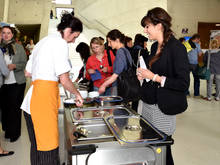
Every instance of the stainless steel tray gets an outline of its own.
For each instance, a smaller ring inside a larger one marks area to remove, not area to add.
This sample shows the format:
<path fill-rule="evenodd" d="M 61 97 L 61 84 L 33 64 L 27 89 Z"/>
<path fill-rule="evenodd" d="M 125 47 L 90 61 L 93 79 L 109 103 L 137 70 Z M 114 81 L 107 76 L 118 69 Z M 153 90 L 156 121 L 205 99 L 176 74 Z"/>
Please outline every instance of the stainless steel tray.
<path fill-rule="evenodd" d="M 99 105 L 97 103 L 94 99 L 90 98 L 85 98 L 84 100 L 83 107 L 80 108 L 96 107 Z M 72 99 L 64 99 L 63 102 L 65 108 L 78 108 L 75 103 L 74 99 L 70 100 Z M 66 102 L 68 101 L 73 101 L 71 102 Z"/>
<path fill-rule="evenodd" d="M 95 123 L 82 125 L 78 125 L 76 128 L 76 131 L 79 132 L 85 136 L 86 137 L 81 137 L 77 139 L 79 141 L 77 142 L 84 141 L 89 141 L 102 139 L 105 140 L 103 139 L 108 139 L 113 140 L 114 138 L 113 134 L 112 134 L 107 125 L 103 122 L 104 123 Z"/>
<path fill-rule="evenodd" d="M 71 111 L 71 115 L 73 122 L 76 122 L 90 120 L 95 120 L 104 118 L 110 116 L 121 116 L 121 115 L 125 116 L 132 115 L 132 114 L 127 108 L 118 106 L 114 106 L 116 107 L 102 107 L 96 108 L 92 107 L 86 108 L 74 108 L 69 111 Z"/>
<path fill-rule="evenodd" d="M 152 141 L 159 141 L 157 142 L 163 141 L 166 139 L 166 135 L 165 135 L 160 132 L 145 120 L 143 117 L 139 116 L 110 116 L 104 120 L 106 121 L 106 122 L 112 132 L 115 136 L 119 142 L 120 144 L 129 143 L 152 143 Z"/>

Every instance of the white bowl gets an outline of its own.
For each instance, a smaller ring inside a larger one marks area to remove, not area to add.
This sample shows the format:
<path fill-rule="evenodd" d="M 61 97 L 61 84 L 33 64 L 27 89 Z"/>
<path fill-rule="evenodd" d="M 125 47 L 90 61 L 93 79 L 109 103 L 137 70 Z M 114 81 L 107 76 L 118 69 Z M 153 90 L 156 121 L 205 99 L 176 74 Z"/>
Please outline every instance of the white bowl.
<path fill-rule="evenodd" d="M 68 104 L 75 103 L 75 100 L 73 99 L 64 99 L 63 102 L 66 103 L 70 103 Z"/>
<path fill-rule="evenodd" d="M 83 99 L 84 97 L 84 99 L 88 97 L 88 91 L 86 91 L 80 90 L 79 92 L 81 95 Z"/>
<path fill-rule="evenodd" d="M 91 98 L 98 97 L 99 96 L 99 92 L 97 91 L 91 91 L 93 92 L 89 92 L 89 97 Z"/>

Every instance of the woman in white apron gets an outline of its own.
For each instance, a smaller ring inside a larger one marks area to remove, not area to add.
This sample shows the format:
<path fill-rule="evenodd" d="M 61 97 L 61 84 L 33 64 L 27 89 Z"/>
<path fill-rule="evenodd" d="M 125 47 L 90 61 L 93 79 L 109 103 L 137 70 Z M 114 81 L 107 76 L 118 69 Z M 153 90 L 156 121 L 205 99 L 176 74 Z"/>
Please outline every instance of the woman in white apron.
<path fill-rule="evenodd" d="M 60 101 L 58 83 L 60 82 L 64 87 L 64 88 L 72 93 L 76 95 L 76 102 L 77 106 L 82 106 L 83 100 L 81 96 L 74 86 L 72 82 L 69 78 L 69 72 L 71 68 L 68 61 L 68 47 L 67 43 L 73 43 L 82 31 L 82 24 L 80 20 L 65 12 L 61 19 L 61 23 L 57 27 L 59 33 L 50 35 L 38 42 L 34 49 L 26 67 L 26 75 L 32 77 L 32 84 L 24 100 L 21 108 L 25 111 L 24 113 L 31 143 L 31 165 L 59 165 L 58 142 L 59 142 L 58 121 L 58 110 Z"/>

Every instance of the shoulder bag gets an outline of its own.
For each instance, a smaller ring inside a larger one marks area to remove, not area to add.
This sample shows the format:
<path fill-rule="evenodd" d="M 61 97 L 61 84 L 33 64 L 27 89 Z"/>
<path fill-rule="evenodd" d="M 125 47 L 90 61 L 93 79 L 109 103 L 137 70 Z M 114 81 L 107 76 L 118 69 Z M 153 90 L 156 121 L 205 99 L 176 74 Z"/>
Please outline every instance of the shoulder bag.
<path fill-rule="evenodd" d="M 126 51 L 123 49 L 126 60 L 127 65 L 127 69 L 120 73 L 117 79 L 117 87 L 118 95 L 122 97 L 123 98 L 123 102 L 127 103 L 128 102 L 132 101 L 136 101 L 140 99 L 140 81 L 137 79 L 136 70 L 133 69 L 132 66 L 129 61 L 127 55 Z"/>

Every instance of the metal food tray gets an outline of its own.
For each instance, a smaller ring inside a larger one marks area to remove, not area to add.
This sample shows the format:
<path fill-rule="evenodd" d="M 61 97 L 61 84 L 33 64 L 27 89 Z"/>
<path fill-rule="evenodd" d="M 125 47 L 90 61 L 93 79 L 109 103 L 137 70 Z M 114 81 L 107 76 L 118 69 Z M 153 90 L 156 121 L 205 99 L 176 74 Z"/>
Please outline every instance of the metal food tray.
<path fill-rule="evenodd" d="M 127 108 L 119 106 L 116 106 L 112 107 L 102 107 L 96 108 L 92 107 L 86 108 L 74 108 L 70 109 L 70 111 L 73 122 L 85 121 L 94 120 L 102 119 L 109 116 L 122 116 L 120 115 L 127 116 L 132 115 L 132 114 Z"/>
<path fill-rule="evenodd" d="M 166 135 L 162 133 L 155 128 L 142 117 L 140 116 L 110 116 L 107 118 L 105 118 L 105 120 L 110 129 L 120 144 L 131 143 L 150 143 L 154 142 L 158 143 L 166 140 Z"/>
<path fill-rule="evenodd" d="M 87 137 L 81 137 L 77 139 L 79 141 L 77 142 L 84 141 L 89 141 L 93 140 L 108 139 L 113 140 L 114 138 L 113 134 L 111 132 L 105 122 L 104 121 L 101 123 L 94 123 L 90 124 L 80 125 L 76 127 L 76 131 L 77 131 L 85 135 Z"/>
<path fill-rule="evenodd" d="M 98 106 L 95 100 L 91 98 L 85 98 L 84 100 L 83 107 L 80 108 L 84 108 L 93 107 L 93 108 Z M 77 108 L 75 109 L 79 108 L 77 107 L 74 100 L 72 101 L 74 102 L 67 102 L 65 101 L 69 99 L 63 99 L 63 103 L 65 108 Z"/>

